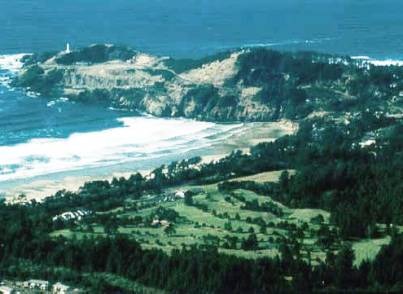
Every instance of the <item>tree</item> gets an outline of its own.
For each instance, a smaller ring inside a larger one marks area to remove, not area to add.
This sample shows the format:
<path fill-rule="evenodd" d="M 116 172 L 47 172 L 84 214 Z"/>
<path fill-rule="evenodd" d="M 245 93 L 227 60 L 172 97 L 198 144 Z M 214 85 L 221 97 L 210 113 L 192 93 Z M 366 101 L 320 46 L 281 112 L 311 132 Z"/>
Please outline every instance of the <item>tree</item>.
<path fill-rule="evenodd" d="M 290 269 L 294 262 L 294 258 L 290 246 L 286 244 L 286 240 L 284 238 L 281 242 L 279 249 L 280 254 L 281 256 L 282 262 L 285 266 L 285 267 Z"/>
<path fill-rule="evenodd" d="M 336 281 L 336 285 L 341 289 L 345 289 L 348 287 L 352 287 L 353 278 L 354 274 L 353 264 L 355 257 L 354 251 L 350 245 L 345 245 L 340 251 L 337 256 L 335 262 Z"/>
<path fill-rule="evenodd" d="M 117 233 L 118 231 L 118 225 L 115 219 L 111 218 L 105 223 L 104 228 L 104 232 L 108 235 L 112 235 Z"/>
<path fill-rule="evenodd" d="M 186 192 L 185 195 L 185 201 L 184 199 L 185 205 L 190 206 L 192 206 L 194 204 L 193 197 L 191 193 Z"/>
<path fill-rule="evenodd" d="M 224 229 L 228 231 L 232 231 L 232 226 L 231 222 L 226 222 L 224 225 Z"/>
<path fill-rule="evenodd" d="M 244 239 L 241 245 L 241 248 L 244 250 L 254 250 L 258 249 L 258 242 L 257 237 L 255 233 L 251 233 L 248 237 L 247 239 Z"/>
<path fill-rule="evenodd" d="M 318 237 L 317 243 L 326 248 L 329 248 L 335 240 L 335 236 L 334 235 L 327 225 L 323 224 L 322 223 L 317 233 Z"/>
<path fill-rule="evenodd" d="M 176 230 L 173 224 L 171 223 L 164 229 L 164 233 L 168 235 L 169 236 L 170 236 L 176 233 Z"/>

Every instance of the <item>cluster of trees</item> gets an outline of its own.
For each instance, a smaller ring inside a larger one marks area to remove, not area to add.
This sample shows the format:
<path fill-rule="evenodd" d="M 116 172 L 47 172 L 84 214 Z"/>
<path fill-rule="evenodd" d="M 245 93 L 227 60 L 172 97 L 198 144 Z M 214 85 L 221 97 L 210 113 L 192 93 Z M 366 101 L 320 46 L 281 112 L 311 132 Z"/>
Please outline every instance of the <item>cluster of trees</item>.
<path fill-rule="evenodd" d="M 229 52 L 222 52 L 201 58 L 197 59 L 193 59 L 189 58 L 185 59 L 178 59 L 170 58 L 166 60 L 164 60 L 164 64 L 174 71 L 179 74 L 193 69 L 198 68 L 206 64 L 216 61 L 221 61 L 230 57 L 231 52 L 227 51 Z"/>
<path fill-rule="evenodd" d="M 234 84 L 241 82 L 246 86 L 260 87 L 262 90 L 256 98 L 261 102 L 270 106 L 277 111 L 275 117 L 300 118 L 304 117 L 314 109 L 314 105 L 306 102 L 310 95 L 301 87 L 302 85 L 321 84 L 325 84 L 329 82 L 334 82 L 340 79 L 346 70 L 346 66 L 339 64 L 332 64 L 327 60 L 316 60 L 321 56 L 311 53 L 282 53 L 275 51 L 264 49 L 257 49 L 240 56 L 238 61 L 239 71 L 235 77 L 230 82 Z M 328 87 L 323 85 L 324 88 Z"/>
<path fill-rule="evenodd" d="M 394 66 L 386 67 L 379 67 L 371 65 L 365 66 L 358 64 L 348 57 L 324 55 L 311 52 L 303 52 L 291 53 L 274 51 L 261 48 L 253 50 L 241 55 L 238 60 L 239 71 L 235 77 L 226 83 L 235 85 L 240 82 L 249 87 L 259 87 L 263 90 L 255 97 L 261 102 L 275 109 L 277 113 L 272 117 L 303 118 L 315 110 L 348 111 L 373 107 L 380 109 L 387 107 L 386 101 L 391 102 L 403 89 L 402 79 L 403 71 L 401 67 Z M 335 62 L 336 58 L 340 62 Z"/>
<path fill-rule="evenodd" d="M 393 135 L 386 139 L 381 139 L 370 148 L 362 148 L 342 137 L 341 133 L 349 130 L 333 130 L 326 134 L 330 130 L 325 130 L 323 138 L 319 139 L 320 144 L 309 145 L 303 149 L 301 155 L 305 156 L 297 167 L 298 171 L 294 176 L 283 175 L 277 190 L 276 197 L 283 202 L 295 207 L 319 207 L 331 211 L 333 221 L 339 227 L 343 237 L 370 237 L 376 234 L 376 223 L 393 224 L 402 224 L 403 196 L 403 187 L 401 181 L 403 170 L 403 158 L 401 153 L 403 141 L 400 134 L 401 124 L 392 131 Z"/>
<path fill-rule="evenodd" d="M 403 147 L 402 128 L 401 122 L 388 129 L 389 136 L 380 136 L 376 143 L 370 147 L 361 148 L 358 143 L 367 130 L 367 125 L 361 129 L 361 122 L 353 123 L 349 126 L 334 126 L 317 122 L 313 124 L 303 125 L 296 136 L 288 137 L 279 140 L 275 143 L 269 143 L 257 146 L 252 149 L 252 157 L 259 158 L 275 158 L 284 162 L 285 166 L 297 169 L 296 175 L 290 176 L 286 171 L 281 175 L 279 184 L 269 183 L 261 184 L 249 182 L 234 182 L 221 184 L 219 189 L 230 190 L 237 188 L 246 188 L 261 194 L 268 195 L 283 203 L 292 207 L 302 207 L 322 208 L 331 212 L 333 222 L 338 226 L 343 237 L 367 237 L 376 236 L 376 223 L 393 224 L 402 224 L 403 196 L 403 187 L 401 183 L 403 160 L 401 151 Z M 263 161 L 252 164 L 258 171 Z M 385 128 L 384 122 L 380 118 L 378 127 Z"/>
<path fill-rule="evenodd" d="M 240 208 L 243 209 L 257 211 L 263 211 L 268 212 L 280 217 L 283 215 L 282 209 L 279 206 L 272 202 L 265 202 L 261 204 L 260 205 L 258 201 L 259 200 L 255 199 L 250 201 L 245 201 L 244 205 Z"/>
<path fill-rule="evenodd" d="M 294 79 L 297 85 L 311 83 L 317 81 L 333 81 L 341 78 L 346 66 L 340 63 L 331 63 L 327 60 L 318 60 L 320 55 L 310 52 L 289 53 L 281 52 L 260 48 L 240 56 L 239 61 L 240 70 L 235 79 L 237 81 L 243 80 L 249 86 L 256 86 L 271 80 L 276 81 L 284 74 L 288 74 Z"/>
<path fill-rule="evenodd" d="M 105 62 L 111 60 L 128 60 L 132 58 L 136 55 L 136 52 L 128 47 L 112 45 L 97 44 L 82 49 L 58 56 L 56 59 L 56 63 L 64 65 L 69 65 L 80 62 L 91 63 L 100 63 Z"/>
<path fill-rule="evenodd" d="M 63 72 L 59 70 L 55 69 L 45 72 L 43 68 L 37 65 L 33 65 L 27 69 L 24 74 L 14 81 L 13 82 L 13 86 L 22 87 L 26 88 L 29 87 L 32 91 L 46 95 L 56 95 L 55 89 L 55 85 L 61 81 L 63 77 Z"/>

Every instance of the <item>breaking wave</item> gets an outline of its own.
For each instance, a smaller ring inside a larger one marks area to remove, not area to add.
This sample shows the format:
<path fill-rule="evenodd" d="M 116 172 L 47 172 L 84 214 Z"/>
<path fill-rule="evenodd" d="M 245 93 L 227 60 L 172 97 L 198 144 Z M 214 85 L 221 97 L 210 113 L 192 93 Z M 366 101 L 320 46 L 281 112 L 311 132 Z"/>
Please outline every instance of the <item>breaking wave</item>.
<path fill-rule="evenodd" d="M 28 142 L 12 146 L 0 146 L 0 182 L 28 178 L 66 171 L 120 164 L 131 161 L 153 159 L 169 154 L 182 154 L 194 149 L 201 149 L 210 146 L 218 140 L 224 140 L 232 134 L 242 128 L 242 124 L 226 125 L 218 125 L 213 123 L 179 119 L 165 119 L 145 117 L 127 117 L 118 119 L 123 123 L 123 127 L 117 127 L 95 132 L 81 133 L 74 133 L 67 138 L 57 139 L 33 139 Z"/>
<path fill-rule="evenodd" d="M 352 59 L 362 61 L 362 62 L 372 64 L 376 66 L 403 66 L 403 60 L 391 59 L 384 59 L 382 60 L 378 59 L 374 59 L 368 56 L 353 56 Z"/>

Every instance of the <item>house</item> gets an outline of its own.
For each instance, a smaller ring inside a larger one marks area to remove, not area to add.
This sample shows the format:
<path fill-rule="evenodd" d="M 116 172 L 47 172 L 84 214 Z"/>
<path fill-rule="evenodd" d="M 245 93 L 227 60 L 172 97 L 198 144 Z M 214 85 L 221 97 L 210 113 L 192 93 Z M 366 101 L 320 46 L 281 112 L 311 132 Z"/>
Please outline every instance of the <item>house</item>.
<path fill-rule="evenodd" d="M 13 294 L 17 292 L 13 289 L 13 288 L 5 286 L 0 286 L 0 293 L 3 294 Z"/>
<path fill-rule="evenodd" d="M 161 222 L 157 219 L 154 219 L 151 224 L 153 226 L 158 226 L 160 223 Z"/>
<path fill-rule="evenodd" d="M 163 227 L 169 226 L 170 223 L 166 220 L 162 220 L 159 222 L 161 226 L 165 226 Z"/>
<path fill-rule="evenodd" d="M 57 294 L 63 294 L 70 293 L 70 287 L 59 282 L 56 282 L 52 287 L 52 293 Z"/>
<path fill-rule="evenodd" d="M 26 282 L 24 282 L 24 286 L 27 288 L 34 290 L 47 291 L 49 287 L 49 283 L 48 281 L 40 280 L 30 280 Z"/>
<path fill-rule="evenodd" d="M 185 198 L 185 192 L 181 190 L 177 190 L 179 191 L 176 191 L 175 196 L 175 198 Z"/>
<path fill-rule="evenodd" d="M 368 140 L 360 142 L 359 144 L 361 148 L 362 148 L 376 144 L 376 140 L 372 139 L 368 139 Z"/>
<path fill-rule="evenodd" d="M 153 226 L 157 227 L 162 226 L 167 227 L 165 226 L 169 226 L 170 223 L 166 220 L 164 220 L 154 219 L 151 224 Z"/>

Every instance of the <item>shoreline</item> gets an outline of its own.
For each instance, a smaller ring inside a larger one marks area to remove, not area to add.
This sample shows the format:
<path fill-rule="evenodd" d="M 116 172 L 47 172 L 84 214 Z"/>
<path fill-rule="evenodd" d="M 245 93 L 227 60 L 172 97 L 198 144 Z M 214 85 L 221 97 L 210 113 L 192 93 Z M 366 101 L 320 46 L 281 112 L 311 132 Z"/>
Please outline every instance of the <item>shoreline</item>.
<path fill-rule="evenodd" d="M 154 169 L 162 164 L 166 164 L 174 160 L 158 160 L 154 163 L 148 162 L 148 166 L 144 168 L 131 168 L 121 166 L 111 167 L 105 167 L 105 173 L 97 175 L 90 175 L 90 169 L 84 169 L 78 173 L 81 175 L 61 175 L 53 177 L 49 175 L 44 178 L 26 180 L 26 182 L 6 189 L 0 192 L 3 193 L 7 203 L 26 203 L 34 200 L 39 202 L 48 197 L 50 197 L 60 190 L 77 191 L 85 182 L 101 180 L 111 180 L 115 177 L 127 177 L 137 172 L 139 172 L 145 176 L 149 174 Z M 249 148 L 261 142 L 270 142 L 284 135 L 294 133 L 298 128 L 298 124 L 287 120 L 282 120 L 277 122 L 255 123 L 246 124 L 242 132 L 233 134 L 228 138 L 220 142 L 216 142 L 206 150 L 199 150 L 194 153 L 176 155 L 183 159 L 198 156 L 202 158 L 202 164 L 217 161 L 231 153 L 234 150 L 240 150 L 245 153 L 249 152 Z M 19 197 L 24 193 L 25 197 Z"/>

